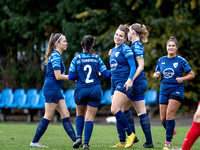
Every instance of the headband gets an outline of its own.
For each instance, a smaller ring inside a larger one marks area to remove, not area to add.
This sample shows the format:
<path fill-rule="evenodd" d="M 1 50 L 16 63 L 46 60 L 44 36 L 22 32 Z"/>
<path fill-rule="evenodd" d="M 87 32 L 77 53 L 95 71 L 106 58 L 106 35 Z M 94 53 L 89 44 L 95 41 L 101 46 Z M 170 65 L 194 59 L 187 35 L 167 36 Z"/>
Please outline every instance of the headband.
<path fill-rule="evenodd" d="M 58 41 L 59 43 L 59 41 L 62 37 L 64 35 L 60 35 L 59 37 L 54 44 L 54 47 Z"/>

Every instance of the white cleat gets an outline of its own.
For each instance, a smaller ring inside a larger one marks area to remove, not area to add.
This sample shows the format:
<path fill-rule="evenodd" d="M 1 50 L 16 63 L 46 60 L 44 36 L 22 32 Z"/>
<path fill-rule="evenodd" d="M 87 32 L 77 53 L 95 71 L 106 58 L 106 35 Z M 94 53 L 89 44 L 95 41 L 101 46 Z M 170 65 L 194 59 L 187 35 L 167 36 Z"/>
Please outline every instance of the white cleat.
<path fill-rule="evenodd" d="M 31 142 L 30 145 L 30 147 L 37 147 L 44 148 L 48 148 L 48 146 L 41 145 L 39 142 L 35 143 Z"/>

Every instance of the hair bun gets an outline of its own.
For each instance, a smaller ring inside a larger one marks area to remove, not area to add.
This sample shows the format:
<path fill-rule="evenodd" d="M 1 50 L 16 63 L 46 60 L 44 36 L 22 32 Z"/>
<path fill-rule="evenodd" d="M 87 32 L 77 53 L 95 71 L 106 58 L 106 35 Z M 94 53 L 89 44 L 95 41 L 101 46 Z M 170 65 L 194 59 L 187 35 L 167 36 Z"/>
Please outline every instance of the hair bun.
<path fill-rule="evenodd" d="M 177 39 L 173 36 L 171 36 L 170 39 Z"/>

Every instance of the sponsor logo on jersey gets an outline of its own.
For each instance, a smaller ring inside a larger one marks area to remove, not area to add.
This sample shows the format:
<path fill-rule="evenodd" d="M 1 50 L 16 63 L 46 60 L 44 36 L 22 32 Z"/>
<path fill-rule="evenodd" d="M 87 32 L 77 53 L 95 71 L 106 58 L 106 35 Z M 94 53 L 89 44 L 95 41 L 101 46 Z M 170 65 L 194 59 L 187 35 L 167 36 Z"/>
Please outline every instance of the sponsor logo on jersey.
<path fill-rule="evenodd" d="M 111 71 L 115 70 L 116 69 L 118 64 L 116 60 L 114 59 L 113 58 L 110 62 Z"/>
<path fill-rule="evenodd" d="M 163 64 L 165 64 L 165 62 L 160 63 Z"/>
<path fill-rule="evenodd" d="M 175 74 L 173 69 L 171 68 L 166 68 L 163 72 L 164 79 L 165 78 L 169 78 L 173 77 L 174 73 Z"/>
<path fill-rule="evenodd" d="M 177 68 L 178 64 L 179 63 L 173 63 L 174 68 Z"/>
<path fill-rule="evenodd" d="M 178 94 L 180 94 L 180 92 L 175 92 Z"/>
<path fill-rule="evenodd" d="M 120 52 L 116 52 L 115 55 L 115 57 L 118 57 Z"/>

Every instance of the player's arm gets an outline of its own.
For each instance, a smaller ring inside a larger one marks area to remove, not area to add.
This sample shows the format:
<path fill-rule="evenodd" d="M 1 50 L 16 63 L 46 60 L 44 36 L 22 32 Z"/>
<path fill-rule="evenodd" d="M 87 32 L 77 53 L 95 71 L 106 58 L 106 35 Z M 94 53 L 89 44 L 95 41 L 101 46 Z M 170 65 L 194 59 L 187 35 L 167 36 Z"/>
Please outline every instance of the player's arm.
<path fill-rule="evenodd" d="M 176 79 L 178 83 L 182 83 L 184 81 L 190 80 L 194 78 L 195 76 L 194 72 L 192 70 L 188 73 L 187 74 L 186 76 L 176 78 Z"/>
<path fill-rule="evenodd" d="M 99 77 L 101 75 L 105 78 L 109 78 L 111 73 L 111 71 L 109 70 L 107 70 L 107 68 L 101 58 L 98 56 L 99 66 L 99 72 L 100 70 Z"/>
<path fill-rule="evenodd" d="M 56 80 L 68 80 L 68 78 L 69 80 L 68 75 L 61 74 L 61 70 L 54 70 L 54 75 L 55 73 Z"/>
<path fill-rule="evenodd" d="M 76 68 L 75 64 L 76 62 L 76 58 L 74 58 L 71 63 L 69 68 L 69 72 L 68 75 L 69 80 L 73 80 L 73 81 L 77 80 L 76 74 L 75 71 L 76 73 Z"/>
<path fill-rule="evenodd" d="M 138 64 L 138 66 L 135 72 L 133 79 L 133 81 L 137 78 L 142 71 L 143 69 L 144 71 L 144 59 L 139 56 L 135 58 L 137 59 L 136 60 Z"/>
<path fill-rule="evenodd" d="M 153 78 L 158 79 L 161 75 L 160 69 L 158 64 L 159 64 L 160 59 L 159 59 L 157 64 L 156 67 L 155 71 L 153 75 Z"/>

